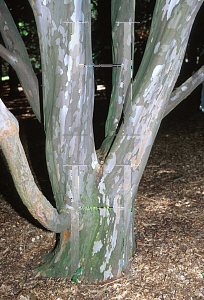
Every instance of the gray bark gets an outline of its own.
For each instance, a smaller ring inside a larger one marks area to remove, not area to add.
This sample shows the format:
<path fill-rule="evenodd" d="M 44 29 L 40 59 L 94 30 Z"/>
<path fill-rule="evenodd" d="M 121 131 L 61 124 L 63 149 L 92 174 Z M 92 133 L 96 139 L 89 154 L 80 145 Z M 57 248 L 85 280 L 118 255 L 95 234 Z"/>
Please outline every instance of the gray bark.
<path fill-rule="evenodd" d="M 134 1 L 124 0 L 112 1 L 113 57 L 113 62 L 122 65 L 113 72 L 113 88 L 110 107 L 106 125 L 106 139 L 97 153 L 94 146 L 92 122 L 94 94 L 94 84 L 91 47 L 91 13 L 89 0 L 64 0 L 63 2 L 34 0 L 29 0 L 35 16 L 39 35 L 42 62 L 43 82 L 43 101 L 46 138 L 46 153 L 48 169 L 58 211 L 53 209 L 41 195 L 35 194 L 37 204 L 32 207 L 34 199 L 28 194 L 34 195 L 35 185 L 26 160 L 22 163 L 23 152 L 17 133 L 17 124 L 1 105 L 2 120 L 4 124 L 9 123 L 0 129 L 2 147 L 9 162 L 14 181 L 20 194 L 33 215 L 51 230 L 62 232 L 59 244 L 55 251 L 46 258 L 45 264 L 37 270 L 45 276 L 64 276 L 71 278 L 77 269 L 82 267 L 81 277 L 88 280 L 105 279 L 120 276 L 123 271 L 128 272 L 131 257 L 135 250 L 133 230 L 134 226 L 134 204 L 139 183 L 149 156 L 151 148 L 163 117 L 168 107 L 170 97 L 181 67 L 187 43 L 194 19 L 203 1 L 193 0 L 157 0 L 150 33 L 142 64 L 132 85 L 129 69 L 131 65 L 131 43 L 133 32 L 130 22 L 134 22 Z M 20 164 L 24 164 L 24 171 L 15 173 L 12 160 L 21 168 Z M 16 145 L 15 151 L 18 161 L 10 155 L 9 145 Z M 118 124 L 123 109 L 124 123 L 119 129 Z M 25 185 L 19 183 L 18 178 L 23 173 Z M 58 229 L 53 229 L 55 222 L 59 223 Z M 123 36 L 124 45 L 119 44 Z M 114 137 L 118 129 L 118 134 Z"/>
<path fill-rule="evenodd" d="M 18 31 L 11 15 L 4 1 L 2 0 L 0 2 L 0 26 L 1 34 L 5 44 L 5 48 L 3 45 L 0 45 L 0 55 L 13 67 L 16 72 L 20 82 L 23 88 L 27 98 L 35 114 L 39 121 L 41 120 L 40 109 L 39 91 L 37 78 L 33 70 L 26 48 L 22 39 Z"/>
<path fill-rule="evenodd" d="M 202 66 L 202 67 L 183 83 L 180 87 L 176 88 L 172 93 L 169 101 L 163 116 L 164 117 L 170 113 L 175 107 L 189 95 L 193 92 L 192 91 L 196 89 L 204 80 L 204 66 Z"/>

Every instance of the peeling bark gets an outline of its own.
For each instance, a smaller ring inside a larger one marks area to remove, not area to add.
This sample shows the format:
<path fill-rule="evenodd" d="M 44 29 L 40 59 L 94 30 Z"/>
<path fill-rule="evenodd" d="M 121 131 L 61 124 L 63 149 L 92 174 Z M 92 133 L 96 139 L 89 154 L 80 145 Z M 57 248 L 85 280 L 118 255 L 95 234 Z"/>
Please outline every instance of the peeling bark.
<path fill-rule="evenodd" d="M 193 92 L 192 91 L 196 89 L 204 80 L 204 66 L 203 66 L 194 74 L 179 87 L 175 89 L 172 93 L 168 104 L 164 113 L 164 117 L 170 113 L 173 109 L 189 95 Z"/>
<path fill-rule="evenodd" d="M 134 22 L 134 1 L 122 0 L 112 1 L 113 62 L 122 65 L 113 71 L 113 87 L 110 107 L 106 124 L 106 139 L 97 153 L 94 146 L 92 122 L 94 95 L 94 81 L 92 65 L 91 38 L 91 13 L 89 0 L 65 0 L 57 3 L 52 0 L 29 0 L 35 16 L 38 30 L 42 58 L 44 115 L 46 135 L 46 154 L 48 170 L 57 207 L 56 211 L 36 188 L 19 140 L 16 122 L 11 126 L 5 122 L 12 119 L 9 115 L 4 121 L 5 125 L 0 132 L 2 148 L 8 161 L 15 184 L 25 204 L 40 222 L 55 232 L 61 232 L 60 241 L 55 251 L 46 257 L 44 265 L 36 271 L 43 275 L 55 277 L 63 276 L 71 279 L 77 270 L 82 268 L 81 278 L 91 281 L 119 277 L 128 272 L 130 261 L 135 249 L 133 229 L 134 225 L 134 204 L 139 183 L 145 167 L 155 138 L 165 111 L 169 110 L 169 101 L 172 91 L 180 70 L 191 29 L 196 15 L 203 1 L 193 0 L 172 1 L 158 0 L 156 4 L 150 34 L 142 63 L 133 84 L 131 84 L 131 51 L 133 35 L 131 22 Z M 124 122 L 119 128 L 119 122 L 122 112 L 124 116 Z M 123 47 L 120 45 L 122 36 L 124 41 Z M 18 184 L 20 176 L 24 179 Z M 19 168 L 15 169 L 14 164 L 18 164 Z M 1 52 L 9 56 L 6 50 Z M 5 109 L 1 105 L 3 113 Z"/>
<path fill-rule="evenodd" d="M 19 127 L 18 122 L 14 116 L 8 110 L 0 98 L 0 145 L 3 152 L 8 163 L 13 180 L 17 190 L 23 202 L 27 207 L 30 212 L 43 226 L 52 231 L 57 232 L 62 232 L 71 226 L 71 210 L 72 208 L 67 205 L 66 209 L 65 209 L 59 213 L 57 211 L 43 195 L 35 183 L 29 167 L 25 153 L 19 137 Z"/>

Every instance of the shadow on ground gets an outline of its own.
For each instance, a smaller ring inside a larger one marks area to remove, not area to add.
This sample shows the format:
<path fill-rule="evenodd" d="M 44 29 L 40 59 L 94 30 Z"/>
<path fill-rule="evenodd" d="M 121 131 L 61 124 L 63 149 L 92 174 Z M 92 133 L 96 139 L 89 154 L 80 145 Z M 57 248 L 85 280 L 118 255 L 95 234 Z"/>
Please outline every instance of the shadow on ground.
<path fill-rule="evenodd" d="M 15 99 L 11 99 L 8 90 L 8 84 L 5 82 L 3 94 L 3 101 L 12 113 L 15 115 L 19 122 L 20 128 L 20 135 L 22 143 L 34 176 L 35 180 L 47 199 L 55 206 L 55 203 L 46 166 L 45 150 L 45 136 L 42 124 L 39 123 L 32 111 L 22 91 Z M 204 119 L 204 114 L 199 110 L 201 87 L 198 87 L 194 92 L 166 117 L 164 119 L 161 124 L 160 131 L 170 128 L 173 130 L 177 130 L 177 126 L 182 122 L 182 126 L 188 126 L 189 123 L 196 122 L 196 123 Z M 23 204 L 15 188 L 6 161 L 1 151 L 0 153 L 0 162 L 1 166 L 0 171 L 0 192 L 6 201 L 8 201 L 19 214 L 21 216 L 37 226 L 43 228 L 31 215 L 27 209 Z M 109 101 L 106 96 L 105 90 L 101 90 L 96 93 L 95 98 L 94 117 L 93 117 L 95 144 L 98 149 L 105 136 L 104 131 L 105 122 L 108 111 Z"/>

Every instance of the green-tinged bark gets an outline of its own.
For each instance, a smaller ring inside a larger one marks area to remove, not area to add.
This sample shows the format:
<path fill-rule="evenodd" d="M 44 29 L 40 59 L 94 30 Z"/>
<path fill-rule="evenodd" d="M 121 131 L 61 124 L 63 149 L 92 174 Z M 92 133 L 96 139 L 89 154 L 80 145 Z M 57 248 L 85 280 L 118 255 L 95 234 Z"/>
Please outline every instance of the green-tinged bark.
<path fill-rule="evenodd" d="M 3 152 L 8 163 L 13 180 L 17 190 L 23 202 L 27 207 L 30 212 L 43 226 L 52 231 L 57 232 L 62 232 L 71 226 L 71 210 L 74 209 L 66 204 L 65 209 L 58 213 L 57 211 L 43 195 L 35 183 L 28 164 L 26 156 L 19 138 L 19 127 L 18 122 L 15 117 L 11 114 L 4 104 L 0 98 L 0 142 L 1 148 Z"/>
<path fill-rule="evenodd" d="M 131 49 L 133 42 L 132 22 L 134 22 L 134 1 L 124 0 L 112 1 L 113 62 L 121 66 L 113 70 L 113 87 L 110 107 L 106 124 L 106 139 L 96 154 L 94 142 L 92 122 L 94 95 L 94 85 L 91 44 L 91 13 L 89 0 L 66 0 L 58 2 L 51 0 L 29 0 L 34 13 L 38 29 L 41 52 L 43 80 L 43 101 L 46 138 L 46 155 L 48 169 L 56 202 L 57 211 L 50 205 L 48 210 L 46 201 L 41 194 L 41 201 L 32 198 L 35 187 L 26 161 L 24 169 L 15 171 L 13 167 L 14 156 L 22 158 L 20 143 L 16 128 L 10 136 L 3 128 L 1 143 L 8 161 L 17 189 L 19 172 L 23 173 L 25 186 L 19 188 L 19 192 L 28 207 L 37 201 L 42 209 L 42 214 L 30 212 L 48 228 L 47 222 L 56 222 L 53 215 L 49 220 L 49 211 L 56 212 L 56 218 L 64 217 L 58 223 L 67 225 L 61 233 L 59 243 L 54 252 L 47 256 L 44 264 L 35 271 L 45 276 L 72 278 L 77 270 L 81 270 L 81 278 L 89 281 L 100 280 L 122 276 L 123 271 L 128 274 L 131 258 L 135 250 L 134 235 L 134 204 L 139 183 L 148 159 L 154 140 L 167 107 L 173 88 L 178 76 L 194 19 L 203 1 L 193 0 L 157 0 L 149 38 L 142 63 L 133 84 L 131 84 Z M 122 112 L 125 120 L 119 128 L 119 123 Z M 15 145 L 14 152 L 8 149 L 11 145 Z M 44 219 L 40 220 L 41 215 Z"/>

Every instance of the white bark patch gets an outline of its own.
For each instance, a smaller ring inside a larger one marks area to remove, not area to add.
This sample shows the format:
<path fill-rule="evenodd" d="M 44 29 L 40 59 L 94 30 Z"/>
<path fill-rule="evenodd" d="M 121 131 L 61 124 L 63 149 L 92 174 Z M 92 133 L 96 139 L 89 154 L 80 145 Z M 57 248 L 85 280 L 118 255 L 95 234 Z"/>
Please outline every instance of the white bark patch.
<path fill-rule="evenodd" d="M 173 101 L 177 99 L 178 98 L 179 98 L 180 93 L 179 93 L 174 96 L 175 97 L 170 98 L 170 101 Z"/>
<path fill-rule="evenodd" d="M 58 30 L 59 34 L 60 32 L 64 39 L 66 37 L 66 33 L 65 28 L 60 25 L 59 24 Z"/>
<path fill-rule="evenodd" d="M 102 222 L 105 217 L 107 218 L 107 222 L 108 226 L 110 222 L 109 216 L 109 212 L 107 208 L 101 208 L 100 210 L 100 214 L 101 218 L 100 221 L 100 225 L 102 225 Z"/>
<path fill-rule="evenodd" d="M 105 193 L 106 187 L 104 182 L 105 176 L 103 177 L 102 178 L 100 182 L 98 188 L 99 186 L 99 192 L 102 194 L 103 198 L 103 203 L 105 203 Z"/>
<path fill-rule="evenodd" d="M 64 65 L 67 66 L 68 65 L 69 57 L 67 54 L 65 54 L 64 59 Z"/>
<path fill-rule="evenodd" d="M 101 273 L 105 270 L 106 264 L 104 261 L 103 263 L 100 267 L 100 273 Z"/>
<path fill-rule="evenodd" d="M 118 276 L 120 276 L 123 269 L 123 259 L 120 259 L 118 263 Z"/>
<path fill-rule="evenodd" d="M 121 199 L 121 195 L 117 194 L 114 199 L 113 208 L 114 211 L 116 215 L 116 220 L 115 224 L 119 224 L 121 212 L 120 207 L 121 207 L 120 203 L 121 205 L 120 201 Z"/>
<path fill-rule="evenodd" d="M 71 18 L 73 22 L 76 21 L 80 21 L 84 22 L 84 14 L 82 12 L 82 7 L 81 9 L 82 1 L 83 0 L 78 1 L 80 0 L 74 0 L 74 3 L 75 9 L 71 17 Z"/>
<path fill-rule="evenodd" d="M 73 62 L 71 56 L 69 56 L 68 59 L 68 69 L 67 73 L 68 81 L 69 83 L 71 81 L 71 77 L 72 65 Z"/>
<path fill-rule="evenodd" d="M 67 100 L 68 99 L 68 95 L 69 95 L 68 91 L 65 91 L 65 99 Z"/>
<path fill-rule="evenodd" d="M 137 123 L 138 123 L 140 118 L 142 114 L 142 112 L 144 108 L 143 106 L 136 106 L 136 110 L 135 115 L 136 116 L 132 117 L 132 126 L 135 127 Z"/>
<path fill-rule="evenodd" d="M 41 13 L 43 17 L 44 20 L 48 20 L 46 21 L 51 24 L 51 21 L 52 19 L 50 10 L 45 6 L 44 5 L 41 9 Z M 45 31 L 47 34 L 47 29 Z M 45 5 L 47 4 L 42 3 Z M 43 1 L 46 2 L 45 0 Z M 42 33 L 43 35 L 43 32 Z"/>
<path fill-rule="evenodd" d="M 163 10 L 162 20 L 162 22 L 167 11 L 167 22 L 171 16 L 172 11 L 174 8 L 179 2 L 179 0 L 166 0 L 166 3 L 162 10 Z"/>
<path fill-rule="evenodd" d="M 65 123 L 65 119 L 68 111 L 68 109 L 66 105 L 62 105 L 64 106 L 60 109 L 60 116 L 59 120 L 60 124 L 64 127 Z"/>
<path fill-rule="evenodd" d="M 189 15 L 186 19 L 187 22 L 189 22 L 191 18 L 191 15 Z"/>
<path fill-rule="evenodd" d="M 52 1 L 50 0 L 43 0 L 43 5 L 46 5 Z"/>
<path fill-rule="evenodd" d="M 159 48 L 160 44 L 160 43 L 159 41 L 155 47 L 154 52 L 156 54 Z"/>
<path fill-rule="evenodd" d="M 65 209 L 70 210 L 70 214 L 72 209 L 73 212 L 74 210 L 74 208 L 73 207 L 68 205 L 69 204 L 65 204 Z"/>
<path fill-rule="evenodd" d="M 158 76 L 161 72 L 163 69 L 163 65 L 157 65 L 153 71 L 152 76 L 151 80 L 152 78 L 154 81 L 154 77 Z"/>
<path fill-rule="evenodd" d="M 74 151 L 76 142 L 75 142 L 76 140 L 76 136 L 74 135 L 71 140 L 70 142 L 70 146 L 69 155 L 70 157 L 74 155 Z"/>
<path fill-rule="evenodd" d="M 93 257 L 95 253 L 99 252 L 103 245 L 101 241 L 102 240 L 95 242 L 94 242 L 92 255 Z"/>
<path fill-rule="evenodd" d="M 110 205 L 110 201 L 108 197 L 107 195 L 106 202 L 107 207 L 111 206 Z M 107 222 L 109 226 L 109 217 L 107 221 Z"/>
<path fill-rule="evenodd" d="M 62 75 L 63 74 L 63 70 L 59 67 L 61 66 L 57 66 L 56 69 L 55 74 L 58 75 Z"/>
<path fill-rule="evenodd" d="M 92 163 L 91 164 L 93 169 L 95 169 L 98 164 L 98 162 L 97 158 L 96 153 L 92 153 L 91 155 Z"/>
<path fill-rule="evenodd" d="M 65 51 L 64 49 L 59 46 L 61 45 L 59 45 L 58 49 L 59 53 L 58 58 L 62 63 L 64 61 Z"/>
<path fill-rule="evenodd" d="M 70 52 L 72 52 L 73 57 L 75 60 L 76 66 L 78 66 L 80 57 L 78 56 L 81 56 L 83 51 L 82 47 L 83 37 L 83 24 L 82 24 L 76 21 L 84 22 L 84 17 L 82 16 L 78 16 L 77 20 L 75 15 L 74 17 L 73 18 L 73 31 L 70 42 L 69 43 L 69 48 Z M 76 12 L 74 12 L 72 16 L 76 14 L 74 13 Z M 72 17 L 71 18 L 72 20 Z"/>
<path fill-rule="evenodd" d="M 160 83 L 159 85 L 160 79 L 161 77 L 162 79 L 162 73 L 165 66 L 165 64 L 163 65 L 157 65 L 154 69 L 152 73 L 151 81 L 152 81 L 150 85 L 145 90 L 143 96 L 144 97 L 146 102 L 149 103 L 153 100 L 155 96 L 155 91 L 157 95 L 159 94 L 161 89 L 162 89 L 162 85 Z"/>
<path fill-rule="evenodd" d="M 101 273 L 105 270 L 106 266 L 109 262 L 111 255 L 111 254 L 113 251 L 116 245 L 117 236 L 116 223 L 114 223 L 114 229 L 113 234 L 110 238 L 111 244 L 111 248 L 109 251 L 109 245 L 106 246 L 106 253 L 105 255 L 106 259 L 100 267 L 100 271 Z M 110 270 L 110 267 L 109 268 Z M 104 273 L 105 275 L 105 272 Z"/>
<path fill-rule="evenodd" d="M 53 37 L 54 33 L 57 29 L 56 23 L 52 20 L 52 35 Z"/>
<path fill-rule="evenodd" d="M 60 114 L 59 119 L 60 126 L 61 140 L 61 148 L 64 144 L 64 137 L 65 127 L 65 123 L 66 117 L 68 110 L 67 106 L 64 105 L 60 110 Z M 65 94 L 62 92 L 60 92 L 61 95 L 61 93 Z M 59 94 L 59 98 L 61 98 L 60 96 Z"/>
<path fill-rule="evenodd" d="M 113 276 L 111 270 L 112 272 L 112 268 L 110 265 L 108 270 L 104 272 L 104 280 L 106 280 L 108 278 L 112 278 Z"/>
<path fill-rule="evenodd" d="M 69 188 L 71 187 L 67 188 L 67 192 L 66 193 L 68 196 L 68 198 L 73 199 L 73 195 L 71 189 Z M 74 209 L 73 206 L 72 209 Z M 65 207 L 66 207 L 66 206 L 65 205 Z"/>
<path fill-rule="evenodd" d="M 120 95 L 118 98 L 118 104 L 121 104 L 123 99 L 122 98 Z"/>
<path fill-rule="evenodd" d="M 187 90 L 187 86 L 183 86 L 181 89 L 183 90 L 181 91 L 186 91 Z"/>
<path fill-rule="evenodd" d="M 6 30 L 4 31 L 9 30 L 9 28 L 6 21 L 5 20 L 4 30 Z"/>
<path fill-rule="evenodd" d="M 116 155 L 117 154 L 113 153 L 109 156 L 112 156 L 112 158 L 109 158 L 107 161 L 106 167 L 106 171 L 109 173 L 111 173 L 111 172 L 113 169 L 116 163 Z"/>

